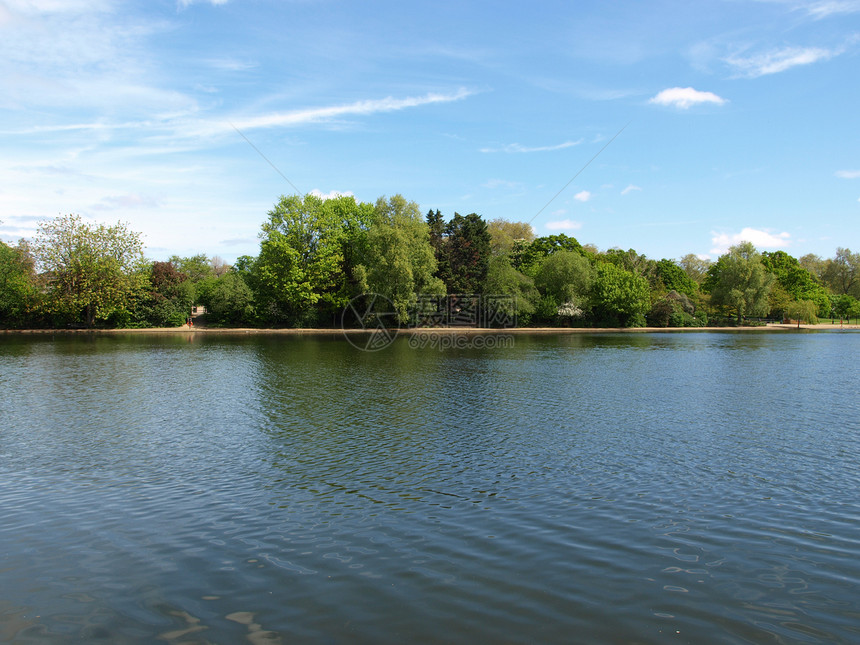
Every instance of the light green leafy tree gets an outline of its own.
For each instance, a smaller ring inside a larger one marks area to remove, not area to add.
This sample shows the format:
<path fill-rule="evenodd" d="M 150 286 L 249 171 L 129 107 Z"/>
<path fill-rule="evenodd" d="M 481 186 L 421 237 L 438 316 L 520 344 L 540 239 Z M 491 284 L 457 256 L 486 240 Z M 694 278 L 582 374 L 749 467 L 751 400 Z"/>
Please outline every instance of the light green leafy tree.
<path fill-rule="evenodd" d="M 585 254 L 582 246 L 575 238 L 562 234 L 537 238 L 527 244 L 522 240 L 515 240 L 511 252 L 512 262 L 516 268 L 525 274 L 533 277 L 541 260 L 551 254 L 565 250 Z"/>
<path fill-rule="evenodd" d="M 827 291 L 817 280 L 810 271 L 802 266 L 797 259 L 783 251 L 761 253 L 761 260 L 766 269 L 775 276 L 776 281 L 772 287 L 781 286 L 795 301 L 810 300 L 815 304 L 818 316 L 827 316 L 830 311 L 830 299 Z"/>
<path fill-rule="evenodd" d="M 812 274 L 820 283 L 824 284 L 824 273 L 827 268 L 829 260 L 824 260 L 819 256 L 811 253 L 800 257 L 798 261 L 800 265 Z"/>
<path fill-rule="evenodd" d="M 217 278 L 206 300 L 207 319 L 216 324 L 237 326 L 252 324 L 255 316 L 253 292 L 238 272 L 230 271 Z"/>
<path fill-rule="evenodd" d="M 113 226 L 87 224 L 77 215 L 66 215 L 39 223 L 33 251 L 39 268 L 46 274 L 48 287 L 47 298 L 47 311 L 59 320 L 72 323 L 83 322 L 87 327 L 107 320 L 112 316 L 122 317 L 127 314 L 130 302 L 146 285 L 146 265 L 140 233 L 132 232 L 123 222 Z"/>
<path fill-rule="evenodd" d="M 530 244 L 535 238 L 534 230 L 529 223 L 521 222 L 514 222 L 500 218 L 496 218 L 488 222 L 487 229 L 490 235 L 490 250 L 493 255 L 498 255 L 509 254 L 513 248 L 515 242 L 520 241 L 525 244 Z"/>
<path fill-rule="evenodd" d="M 811 300 L 792 301 L 788 307 L 786 313 L 790 319 L 797 320 L 797 326 L 800 327 L 801 322 L 815 325 L 818 321 L 816 314 L 818 307 L 816 303 Z"/>
<path fill-rule="evenodd" d="M 41 293 L 38 287 L 38 280 L 34 270 L 34 261 L 28 244 L 23 239 L 15 248 L 0 241 L 0 327 L 20 327 L 30 323 L 34 320 L 40 307 Z"/>
<path fill-rule="evenodd" d="M 679 262 L 679 265 L 689 278 L 700 285 L 705 279 L 709 268 L 713 264 L 711 260 L 701 258 L 694 254 L 688 254 L 683 256 Z"/>
<path fill-rule="evenodd" d="M 774 276 L 767 272 L 761 261 L 761 256 L 750 242 L 744 242 L 731 248 L 710 268 L 703 286 L 711 295 L 711 303 L 716 306 L 722 306 L 736 315 L 737 323 L 741 324 L 745 316 L 767 315 L 769 307 L 769 295 Z"/>
<path fill-rule="evenodd" d="M 260 253 L 253 266 L 255 276 L 253 282 L 257 289 L 257 298 L 264 318 L 270 321 L 298 325 L 325 320 L 348 302 L 351 290 L 351 277 L 346 266 L 355 246 L 355 237 L 365 230 L 371 208 L 356 203 L 352 196 L 328 200 L 309 194 L 303 198 L 295 195 L 287 197 L 283 196 L 268 214 L 268 220 L 262 225 Z"/>
<path fill-rule="evenodd" d="M 827 261 L 822 278 L 835 294 L 848 294 L 860 299 L 860 253 L 852 253 L 850 249 L 839 247 L 834 258 Z"/>
<path fill-rule="evenodd" d="M 699 289 L 698 284 L 682 267 L 671 260 L 666 259 L 662 259 L 656 263 L 656 269 L 655 274 L 657 279 L 666 291 L 674 291 L 685 294 L 690 298 L 695 300 L 699 294 Z"/>
<path fill-rule="evenodd" d="M 643 277 L 609 262 L 599 262 L 596 266 L 590 295 L 590 299 L 595 318 L 603 323 L 615 323 L 621 326 L 643 326 L 645 322 L 645 314 L 650 308 L 650 292 L 648 281 Z"/>
<path fill-rule="evenodd" d="M 535 285 L 543 297 L 542 312 L 552 318 L 559 316 L 570 318 L 580 317 L 589 310 L 588 296 L 593 280 L 594 272 L 589 261 L 578 252 L 570 250 L 559 250 L 541 259 L 536 267 L 534 281 Z"/>
<path fill-rule="evenodd" d="M 177 271 L 184 274 L 188 280 L 195 284 L 207 278 L 215 276 L 215 271 L 212 262 L 206 254 L 201 253 L 193 256 L 183 257 L 176 255 L 171 256 L 168 262 Z"/>
<path fill-rule="evenodd" d="M 393 304 L 398 319 L 401 323 L 409 320 L 409 309 L 417 300 L 418 295 L 444 295 L 446 291 L 444 283 L 434 275 L 437 267 L 428 227 L 415 202 L 409 202 L 399 194 L 387 199 L 379 197 L 374 210 L 373 219 L 369 229 L 363 261 L 356 268 L 356 276 L 364 292 L 382 295 Z"/>
<path fill-rule="evenodd" d="M 853 318 L 860 318 L 860 301 L 851 296 L 846 294 L 833 296 L 833 312 L 842 319 L 846 317 L 849 321 Z"/>
<path fill-rule="evenodd" d="M 539 296 L 533 280 L 514 268 L 509 258 L 505 255 L 496 255 L 490 258 L 485 289 L 487 294 L 495 296 L 508 296 L 508 298 L 500 298 L 497 306 L 501 308 L 501 312 L 510 319 L 516 319 L 517 325 L 525 325 L 529 323 Z"/>
<path fill-rule="evenodd" d="M 768 298 L 769 306 L 769 311 L 768 315 L 772 318 L 781 319 L 785 317 L 791 305 L 795 301 L 792 296 L 781 284 L 777 279 L 772 284 Z"/>

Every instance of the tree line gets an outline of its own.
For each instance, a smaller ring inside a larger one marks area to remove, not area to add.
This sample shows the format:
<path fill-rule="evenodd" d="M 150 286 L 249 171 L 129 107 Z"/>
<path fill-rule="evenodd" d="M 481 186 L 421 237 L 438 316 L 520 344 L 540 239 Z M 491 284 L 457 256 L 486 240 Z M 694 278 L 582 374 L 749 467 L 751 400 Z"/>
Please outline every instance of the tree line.
<path fill-rule="evenodd" d="M 333 199 L 296 195 L 280 197 L 261 226 L 259 254 L 239 257 L 232 266 L 203 254 L 154 262 L 146 258 L 140 234 L 123 225 L 88 224 L 75 214 L 39 222 L 36 238 L 11 246 L 0 242 L 0 326 L 7 328 L 113 327 L 118 328 L 178 326 L 185 323 L 194 305 L 206 307 L 208 324 L 225 326 L 328 327 L 339 325 L 344 308 L 371 293 L 385 297 L 365 301 L 368 307 L 389 308 L 399 324 L 409 323 L 427 296 L 440 308 L 462 294 L 500 296 L 508 318 L 521 326 L 637 327 L 689 327 L 719 324 L 740 324 L 752 318 L 816 322 L 818 318 L 860 319 L 860 254 L 839 247 L 832 259 L 809 254 L 798 259 L 782 251 L 760 253 L 748 241 L 733 247 L 714 262 L 689 254 L 679 260 L 651 259 L 631 249 L 600 250 L 564 234 L 536 237 L 529 224 L 498 219 L 487 221 L 475 213 L 445 218 L 438 209 L 422 215 L 417 205 L 398 195 L 369 204 L 344 195 Z"/>

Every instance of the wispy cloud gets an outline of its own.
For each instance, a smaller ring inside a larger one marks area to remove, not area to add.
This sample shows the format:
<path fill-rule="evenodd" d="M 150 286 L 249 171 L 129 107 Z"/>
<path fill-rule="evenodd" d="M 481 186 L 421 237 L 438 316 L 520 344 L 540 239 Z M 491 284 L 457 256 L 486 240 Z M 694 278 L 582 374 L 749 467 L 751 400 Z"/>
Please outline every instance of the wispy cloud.
<path fill-rule="evenodd" d="M 834 173 L 839 178 L 852 179 L 860 178 L 860 170 L 841 170 Z"/>
<path fill-rule="evenodd" d="M 697 104 L 712 103 L 719 105 L 726 103 L 725 99 L 711 92 L 699 91 L 691 87 L 683 88 L 675 87 L 673 88 L 665 89 L 649 100 L 649 103 L 667 106 L 673 106 L 682 109 L 687 109 Z"/>
<path fill-rule="evenodd" d="M 13 14 L 24 15 L 29 15 L 63 13 L 79 13 L 87 11 L 100 11 L 107 10 L 110 4 L 110 0 L 4 0 L 2 8 Z"/>
<path fill-rule="evenodd" d="M 824 0 L 816 2 L 805 3 L 800 7 L 806 10 L 809 15 L 816 19 L 821 19 L 835 15 L 855 13 L 860 12 L 860 1 L 856 0 Z"/>
<path fill-rule="evenodd" d="M 546 228 L 549 230 L 567 230 L 572 231 L 581 229 L 582 225 L 581 222 L 569 219 L 565 219 L 563 220 L 553 221 L 546 223 Z"/>
<path fill-rule="evenodd" d="M 500 152 L 507 153 L 526 153 L 543 152 L 559 150 L 575 146 L 581 144 L 583 140 L 567 141 L 555 145 L 530 147 L 515 143 L 506 145 L 500 148 L 481 148 L 479 152 L 486 153 L 496 153 Z"/>
<path fill-rule="evenodd" d="M 761 2 L 784 5 L 793 11 L 800 11 L 804 12 L 811 17 L 816 20 L 827 18 L 831 16 L 848 14 L 860 12 L 860 0 L 757 0 Z"/>
<path fill-rule="evenodd" d="M 712 241 L 713 247 L 710 252 L 714 254 L 724 254 L 730 247 L 743 242 L 750 242 L 759 249 L 785 248 L 791 245 L 790 234 L 786 232 L 774 233 L 766 229 L 757 229 L 746 227 L 738 233 L 724 233 L 712 232 Z"/>
<path fill-rule="evenodd" d="M 592 193 L 586 190 L 583 190 L 574 195 L 574 199 L 583 203 L 589 201 L 593 195 Z"/>
<path fill-rule="evenodd" d="M 203 61 L 209 66 L 218 70 L 236 72 L 246 71 L 257 67 L 258 63 L 251 61 L 244 61 L 231 58 L 214 58 Z"/>
<path fill-rule="evenodd" d="M 99 202 L 91 206 L 92 210 L 107 211 L 132 209 L 145 208 L 158 208 L 161 204 L 160 200 L 149 196 L 145 196 L 138 194 L 125 194 L 105 197 Z"/>
<path fill-rule="evenodd" d="M 519 189 L 523 186 L 521 182 L 509 181 L 510 180 L 494 179 L 489 180 L 480 186 L 485 188 L 492 189 L 504 188 L 511 189 Z"/>
<path fill-rule="evenodd" d="M 241 130 L 274 127 L 285 127 L 325 122 L 348 116 L 367 116 L 372 114 L 396 111 L 426 105 L 459 101 L 473 94 L 470 90 L 462 88 L 451 94 L 429 93 L 422 96 L 399 98 L 390 97 L 359 101 L 342 105 L 313 108 L 283 112 L 277 112 L 260 116 L 234 120 L 233 124 Z"/>
<path fill-rule="evenodd" d="M 642 189 L 641 187 L 631 184 L 630 184 L 620 192 L 622 195 L 626 195 L 634 191 L 641 191 Z"/>
<path fill-rule="evenodd" d="M 150 142 L 168 139 L 174 147 L 177 142 L 199 140 L 211 145 L 211 136 L 233 133 L 235 128 L 242 132 L 256 129 L 278 127 L 299 127 L 304 125 L 323 124 L 348 116 L 364 116 L 395 111 L 432 104 L 460 100 L 472 94 L 467 90 L 462 89 L 452 94 L 431 93 L 417 97 L 372 99 L 341 105 L 320 107 L 284 112 L 276 112 L 250 117 L 227 118 L 223 119 L 201 118 L 192 111 L 160 117 L 156 116 L 140 121 L 107 122 L 103 120 L 0 130 L 2 134 L 26 135 L 71 132 L 85 132 L 108 133 L 112 131 L 144 131 Z"/>
<path fill-rule="evenodd" d="M 208 3 L 214 5 L 222 5 L 226 4 L 229 0 L 177 0 L 178 7 L 182 8 L 186 8 L 192 4 L 203 3 Z"/>
<path fill-rule="evenodd" d="M 787 47 L 750 56 L 732 56 L 723 60 L 736 70 L 738 75 L 749 78 L 753 78 L 783 72 L 794 67 L 811 64 L 820 61 L 827 60 L 840 53 L 839 51 L 815 47 Z"/>

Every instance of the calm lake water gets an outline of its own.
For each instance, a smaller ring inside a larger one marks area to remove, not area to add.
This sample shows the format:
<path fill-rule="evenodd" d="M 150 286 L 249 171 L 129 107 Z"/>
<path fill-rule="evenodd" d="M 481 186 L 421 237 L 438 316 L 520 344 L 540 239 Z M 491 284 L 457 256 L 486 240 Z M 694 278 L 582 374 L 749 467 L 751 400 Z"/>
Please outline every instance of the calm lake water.
<path fill-rule="evenodd" d="M 474 349 L 411 348 L 405 337 L 380 352 L 361 352 L 337 336 L 307 337 L 248 335 L 0 336 L 0 642 L 334 643 L 450 642 L 455 643 L 858 643 L 860 635 L 860 333 L 826 333 L 701 333 L 516 336 L 513 347 Z"/>

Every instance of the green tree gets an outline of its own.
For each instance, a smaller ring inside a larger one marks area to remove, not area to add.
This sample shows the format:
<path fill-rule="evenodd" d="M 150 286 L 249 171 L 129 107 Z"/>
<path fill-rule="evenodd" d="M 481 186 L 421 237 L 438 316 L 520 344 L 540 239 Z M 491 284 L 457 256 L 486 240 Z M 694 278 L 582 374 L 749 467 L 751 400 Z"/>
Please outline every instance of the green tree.
<path fill-rule="evenodd" d="M 518 249 L 515 243 L 514 248 L 516 255 L 513 259 L 514 266 L 527 275 L 533 276 L 539 262 L 544 258 L 556 252 L 564 250 L 577 252 L 584 255 L 582 246 L 575 238 L 562 234 L 558 234 L 534 239 L 531 243 Z"/>
<path fill-rule="evenodd" d="M 707 322 L 707 318 L 702 311 L 697 313 L 695 304 L 686 294 L 671 290 L 666 295 L 656 299 L 647 315 L 648 325 L 656 327 L 697 327 L 704 326 Z"/>
<path fill-rule="evenodd" d="M 846 314 L 849 320 L 849 324 L 852 317 L 855 321 L 855 324 L 860 318 L 860 300 L 854 299 L 849 308 L 847 309 Z"/>
<path fill-rule="evenodd" d="M 175 327 L 185 323 L 195 299 L 195 287 L 185 274 L 178 271 L 172 263 L 156 261 L 151 263 L 145 272 L 147 288 L 141 291 L 130 306 L 129 316 L 121 321 L 116 321 L 124 326 L 147 327 Z"/>
<path fill-rule="evenodd" d="M 689 278 L 698 284 L 701 285 L 706 278 L 708 270 L 712 264 L 710 260 L 701 258 L 694 254 L 687 254 L 680 259 L 679 264 Z"/>
<path fill-rule="evenodd" d="M 828 261 L 823 273 L 823 279 L 833 292 L 837 294 L 848 294 L 860 299 L 860 253 L 852 253 L 849 248 L 837 248 L 835 257 Z"/>
<path fill-rule="evenodd" d="M 486 223 L 479 215 L 472 213 L 464 217 L 455 212 L 454 218 L 445 226 L 445 239 L 442 248 L 442 257 L 437 275 L 443 280 L 449 293 L 468 294 L 479 294 L 484 292 L 490 256 L 490 236 Z"/>
<path fill-rule="evenodd" d="M 346 266 L 355 260 L 353 253 L 360 244 L 349 244 L 362 228 L 359 219 L 370 210 L 360 207 L 351 196 L 327 201 L 308 193 L 304 198 L 294 195 L 289 197 L 283 196 L 268 214 L 268 220 L 262 225 L 260 253 L 254 264 L 256 295 L 262 316 L 270 322 L 298 325 L 326 321 L 346 304 L 356 285 Z"/>
<path fill-rule="evenodd" d="M 595 275 L 592 285 L 590 299 L 595 316 L 599 321 L 622 326 L 642 326 L 645 320 L 644 315 L 650 308 L 650 292 L 647 280 L 640 276 L 608 262 L 599 262 L 595 267 Z"/>
<path fill-rule="evenodd" d="M 772 318 L 782 320 L 787 314 L 788 309 L 795 301 L 785 288 L 777 281 L 772 284 L 768 299 L 769 312 L 768 315 Z"/>
<path fill-rule="evenodd" d="M 445 284 L 435 276 L 437 265 L 430 239 L 428 226 L 421 217 L 417 204 L 408 201 L 400 195 L 396 195 L 387 200 L 383 197 L 378 198 L 367 237 L 366 254 L 356 273 L 363 292 L 385 296 L 390 301 L 400 322 L 406 322 L 409 318 L 409 309 L 416 301 L 418 295 L 445 295 Z"/>
<path fill-rule="evenodd" d="M 184 274 L 185 278 L 190 280 L 195 283 L 215 275 L 213 263 L 206 254 L 198 254 L 193 256 L 185 257 L 174 255 L 169 259 L 168 264 L 178 273 Z"/>
<path fill-rule="evenodd" d="M 38 285 L 38 280 L 34 268 L 34 261 L 27 241 L 21 240 L 17 247 L 11 247 L 0 241 L 0 327 L 21 327 L 35 322 L 41 303 L 41 295 Z"/>
<path fill-rule="evenodd" d="M 835 313 L 840 319 L 844 318 L 848 319 L 849 323 L 851 318 L 856 318 L 860 317 L 860 300 L 846 294 L 842 294 L 834 297 L 833 302 L 833 309 Z"/>
<path fill-rule="evenodd" d="M 690 277 L 686 271 L 673 261 L 665 259 L 656 262 L 656 276 L 666 290 L 682 293 L 693 299 L 697 298 L 699 290 L 698 284 Z"/>
<path fill-rule="evenodd" d="M 649 280 L 653 284 L 656 280 L 656 273 L 657 263 L 643 255 L 641 255 L 633 249 L 623 250 L 616 248 L 605 251 L 600 259 L 613 264 L 632 273 L 642 276 Z"/>
<path fill-rule="evenodd" d="M 507 256 L 503 255 L 496 255 L 490 258 L 486 283 L 486 293 L 491 295 L 510 296 L 511 299 L 500 299 L 499 306 L 504 307 L 503 313 L 510 317 L 516 317 L 516 325 L 526 325 L 530 322 L 539 295 L 534 285 L 534 281 L 514 268 Z"/>
<path fill-rule="evenodd" d="M 803 256 L 798 260 L 799 264 L 813 275 L 818 282 L 822 284 L 826 284 L 824 280 L 824 273 L 827 267 L 829 260 L 824 260 L 819 256 L 811 253 Z"/>
<path fill-rule="evenodd" d="M 529 223 L 521 222 L 514 222 L 500 218 L 496 218 L 487 223 L 487 229 L 490 235 L 490 251 L 492 255 L 509 254 L 513 248 L 515 242 L 520 241 L 526 244 L 530 244 L 535 238 L 534 230 Z"/>
<path fill-rule="evenodd" d="M 127 315 L 129 304 L 145 285 L 143 248 L 140 234 L 129 230 L 125 224 L 119 223 L 114 226 L 84 224 L 79 215 L 66 215 L 51 220 L 40 222 L 33 250 L 37 263 L 46 274 L 48 283 L 47 304 L 48 312 L 60 320 L 73 323 L 82 322 L 90 327 L 98 321 L 107 321 L 110 317 Z"/>
<path fill-rule="evenodd" d="M 829 314 L 830 308 L 830 303 L 827 291 L 806 268 L 800 265 L 797 259 L 783 251 L 765 252 L 761 254 L 761 261 L 766 270 L 774 275 L 778 284 L 796 301 L 809 300 L 813 302 L 819 315 L 825 316 Z"/>
<path fill-rule="evenodd" d="M 207 299 L 201 303 L 206 306 L 207 314 L 207 319 L 216 324 L 235 326 L 252 324 L 255 318 L 254 301 L 254 294 L 238 272 L 230 271 L 218 278 L 207 295 Z"/>
<path fill-rule="evenodd" d="M 731 248 L 708 270 L 708 276 L 703 285 L 704 289 L 711 294 L 712 305 L 721 306 L 735 314 L 738 324 L 742 323 L 744 317 L 750 315 L 767 315 L 769 306 L 768 298 L 774 278 L 772 274 L 768 273 L 762 264 L 760 255 L 751 243 L 745 242 Z"/>
<path fill-rule="evenodd" d="M 588 311 L 588 297 L 593 279 L 594 272 L 588 260 L 577 252 L 568 250 L 560 250 L 547 256 L 540 261 L 536 269 L 534 281 L 537 288 L 543 297 L 548 299 L 544 306 L 550 310 L 554 308 L 556 316 L 560 308 L 570 311 L 579 310 L 580 314 Z"/>
<path fill-rule="evenodd" d="M 803 300 L 790 303 L 786 312 L 789 318 L 797 320 L 797 325 L 799 329 L 801 322 L 812 324 L 816 324 L 818 320 L 816 315 L 817 309 L 817 304 L 810 300 Z"/>

